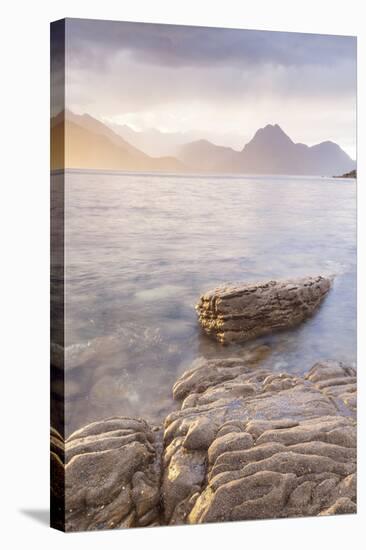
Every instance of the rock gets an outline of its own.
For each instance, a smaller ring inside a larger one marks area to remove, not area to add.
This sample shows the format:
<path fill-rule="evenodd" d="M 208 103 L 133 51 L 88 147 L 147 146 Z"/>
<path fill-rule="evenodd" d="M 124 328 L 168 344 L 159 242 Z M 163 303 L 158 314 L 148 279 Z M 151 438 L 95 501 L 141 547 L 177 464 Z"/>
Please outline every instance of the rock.
<path fill-rule="evenodd" d="M 337 407 L 346 411 L 350 409 L 355 413 L 357 406 L 357 374 L 355 369 L 342 363 L 335 361 L 323 361 L 315 364 L 305 378 L 314 383 L 316 387 L 333 399 L 333 401 L 337 403 Z"/>
<path fill-rule="evenodd" d="M 241 357 L 224 360 L 199 361 L 177 381 L 174 387 L 175 398 L 181 402 L 181 408 L 171 413 L 165 420 L 164 433 L 140 419 L 117 417 L 90 424 L 75 432 L 65 441 L 57 430 L 51 430 L 52 524 L 67 531 L 179 524 L 350 513 L 356 513 L 356 397 L 355 370 L 346 364 L 334 361 L 317 362 L 303 377 L 283 373 L 274 374 Z"/>
<path fill-rule="evenodd" d="M 314 313 L 329 290 L 331 285 L 330 279 L 319 276 L 283 281 L 272 281 L 261 283 L 243 283 L 223 285 L 203 295 L 200 299 L 196 307 L 200 323 L 205 332 L 224 344 L 243 342 L 280 330 L 297 326 Z"/>
<path fill-rule="evenodd" d="M 193 366 L 182 375 L 173 387 L 173 393 L 174 399 L 181 399 L 192 393 L 192 388 L 195 389 L 194 393 L 201 393 L 206 389 L 215 385 L 217 380 L 220 384 L 225 380 L 230 380 L 236 378 L 239 373 L 243 373 L 243 368 L 248 372 L 253 372 L 252 367 L 265 358 L 271 351 L 269 346 L 262 345 L 256 348 L 246 355 L 243 362 L 243 358 L 221 359 L 214 359 L 207 361 L 198 360 L 194 362 Z"/>
<path fill-rule="evenodd" d="M 238 433 L 234 431 L 218 436 L 208 449 L 208 460 L 211 465 L 215 464 L 217 458 L 221 455 L 228 452 L 245 450 L 253 446 L 253 437 L 248 433 Z"/>
<path fill-rule="evenodd" d="M 65 531 L 74 531 L 154 525 L 160 523 L 160 466 L 159 433 L 152 431 L 145 421 L 133 419 L 116 417 L 88 425 L 71 435 L 64 444 L 65 456 L 63 460 L 57 452 L 57 440 L 55 446 L 56 463 L 63 466 L 63 472 L 59 472 L 59 477 L 64 474 L 65 482 Z"/>
<path fill-rule="evenodd" d="M 337 499 L 335 503 L 327 509 L 320 513 L 319 515 L 324 515 L 345 514 L 357 513 L 357 507 L 355 503 L 351 499 L 344 497 Z"/>
<path fill-rule="evenodd" d="M 164 477 L 162 492 L 166 524 L 199 523 L 250 519 L 351 513 L 356 510 L 356 426 L 355 411 L 344 396 L 354 387 L 355 370 L 336 361 L 316 363 L 303 378 L 287 374 L 275 374 L 253 367 L 241 359 L 202 361 L 185 373 L 174 385 L 174 396 L 181 401 L 181 409 L 170 414 L 166 419 L 164 434 L 165 448 L 163 457 Z M 243 387 L 251 387 L 251 392 L 237 390 Z"/>
<path fill-rule="evenodd" d="M 202 451 L 197 451 L 193 452 L 185 449 L 180 445 L 171 456 L 168 468 L 164 468 L 162 490 L 162 496 L 164 500 L 164 512 L 166 524 L 180 524 L 185 522 L 187 515 L 193 504 L 192 497 L 201 491 L 206 472 L 205 461 L 206 457 L 206 453 Z"/>

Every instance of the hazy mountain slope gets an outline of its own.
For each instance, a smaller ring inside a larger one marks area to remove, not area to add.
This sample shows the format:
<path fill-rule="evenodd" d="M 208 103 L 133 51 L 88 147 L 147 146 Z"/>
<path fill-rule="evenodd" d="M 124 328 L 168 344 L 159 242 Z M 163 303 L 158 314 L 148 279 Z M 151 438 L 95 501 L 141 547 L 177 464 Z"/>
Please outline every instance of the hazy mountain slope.
<path fill-rule="evenodd" d="M 258 130 L 252 139 L 237 156 L 238 169 L 244 169 L 246 172 L 253 173 L 264 170 L 265 173 L 298 173 L 297 158 L 301 153 L 292 141 L 282 130 L 278 125 L 274 126 L 269 125 Z"/>
<path fill-rule="evenodd" d="M 277 124 L 275 125 L 268 125 L 258 130 L 250 142 L 239 152 L 229 148 L 220 147 L 206 141 L 193 142 L 180 148 L 179 157 L 188 166 L 196 170 L 245 173 L 250 174 L 272 174 L 317 175 L 331 176 L 335 174 L 349 171 L 355 168 L 356 164 L 337 144 L 327 141 L 310 147 L 304 144 L 293 142 Z"/>
<path fill-rule="evenodd" d="M 249 173 L 293 174 L 312 175 L 332 175 L 340 171 L 346 171 L 355 167 L 354 161 L 336 144 L 330 141 L 324 142 L 311 147 L 300 143 L 294 143 L 278 125 L 269 125 L 258 130 L 252 140 L 244 147 L 243 151 L 239 153 L 237 170 Z"/>
<path fill-rule="evenodd" d="M 130 152 L 134 155 L 138 155 L 140 153 L 144 153 L 140 151 L 129 142 L 124 139 L 110 128 L 106 125 L 101 122 L 88 114 L 78 115 L 68 110 L 65 111 L 65 116 L 68 121 L 75 123 L 87 130 L 102 135 L 106 137 L 110 140 L 116 145 Z"/>
<path fill-rule="evenodd" d="M 81 168 L 115 170 L 146 171 L 183 171 L 184 167 L 181 162 L 176 159 L 167 157 L 157 158 L 152 158 L 132 146 L 99 121 L 87 115 L 80 116 L 67 112 L 65 117 L 61 114 L 51 121 L 51 169 L 70 168 Z M 65 150 L 64 160 L 66 165 L 64 167 L 62 150 L 64 144 Z"/>
<path fill-rule="evenodd" d="M 161 132 L 158 130 L 153 128 L 143 131 L 136 131 L 127 125 L 111 124 L 107 124 L 116 133 L 132 145 L 151 157 L 168 156 L 176 156 L 180 146 L 181 146 L 191 139 L 186 134 L 177 132 L 175 133 Z"/>
<path fill-rule="evenodd" d="M 51 169 L 63 168 L 63 146 L 65 146 L 65 166 L 69 168 L 85 168 L 109 170 L 191 172 L 270 174 L 316 175 L 330 176 L 351 171 L 356 168 L 356 163 L 336 144 L 329 140 L 310 147 L 300 143 L 294 143 L 278 125 L 268 125 L 258 130 L 242 151 L 236 151 L 228 147 L 219 146 L 203 139 L 179 146 L 178 157 L 152 157 L 143 152 L 103 123 L 88 115 L 77 115 L 67 110 L 51 120 L 52 143 Z"/>
<path fill-rule="evenodd" d="M 192 169 L 196 171 L 219 172 L 232 171 L 232 167 L 238 153 L 229 147 L 217 146 L 206 140 L 199 140 L 183 145 L 179 150 L 178 157 L 181 161 Z M 231 167 L 231 171 L 227 169 Z"/>
<path fill-rule="evenodd" d="M 332 175 L 338 172 L 347 172 L 356 168 L 356 162 L 351 159 L 341 148 L 340 146 L 333 142 L 329 141 L 326 141 L 319 144 L 309 147 L 309 153 L 315 166 L 318 164 L 322 166 L 324 173 Z"/>

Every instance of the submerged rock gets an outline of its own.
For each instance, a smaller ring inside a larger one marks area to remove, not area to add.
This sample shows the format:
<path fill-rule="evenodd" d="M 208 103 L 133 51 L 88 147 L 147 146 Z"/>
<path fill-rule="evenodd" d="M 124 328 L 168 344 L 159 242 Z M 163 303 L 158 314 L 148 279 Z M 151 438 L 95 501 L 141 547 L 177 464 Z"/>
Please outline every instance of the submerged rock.
<path fill-rule="evenodd" d="M 331 285 L 330 279 L 319 276 L 283 281 L 272 281 L 261 283 L 229 284 L 221 286 L 203 295 L 196 306 L 200 324 L 205 331 L 224 344 L 236 342 L 242 342 L 283 329 L 290 328 L 298 325 L 313 314 L 329 290 Z"/>
<path fill-rule="evenodd" d="M 317 363 L 304 378 L 287 374 L 275 374 L 250 366 L 239 359 L 209 361 L 185 373 L 174 385 L 174 396 L 182 401 L 181 410 L 169 415 L 165 423 L 162 491 L 166 524 L 228 521 L 250 519 L 350 513 L 356 511 L 356 467 L 355 372 L 353 368 L 334 361 Z"/>

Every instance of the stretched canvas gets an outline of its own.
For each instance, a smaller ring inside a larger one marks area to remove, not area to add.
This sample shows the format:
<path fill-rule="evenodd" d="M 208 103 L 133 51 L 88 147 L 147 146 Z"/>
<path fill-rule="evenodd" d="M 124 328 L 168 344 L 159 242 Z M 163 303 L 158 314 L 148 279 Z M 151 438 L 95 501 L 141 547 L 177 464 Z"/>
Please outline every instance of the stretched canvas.
<path fill-rule="evenodd" d="M 63 531 L 79 531 L 356 513 L 356 37 L 75 19 L 66 19 L 51 23 L 51 525 Z"/>

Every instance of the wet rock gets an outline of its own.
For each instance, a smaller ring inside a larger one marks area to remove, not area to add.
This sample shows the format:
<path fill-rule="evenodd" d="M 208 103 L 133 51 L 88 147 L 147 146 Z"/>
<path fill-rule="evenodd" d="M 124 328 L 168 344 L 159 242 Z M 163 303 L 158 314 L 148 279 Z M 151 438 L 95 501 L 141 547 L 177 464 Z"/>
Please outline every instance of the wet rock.
<path fill-rule="evenodd" d="M 306 379 L 314 383 L 317 388 L 334 400 L 340 409 L 356 411 L 357 405 L 357 374 L 354 368 L 341 362 L 333 361 L 323 361 L 315 364 L 306 376 Z"/>
<path fill-rule="evenodd" d="M 64 444 L 65 455 L 64 461 L 58 460 L 59 464 L 64 463 L 65 489 L 65 531 L 83 531 L 87 530 L 154 525 L 160 523 L 160 469 L 159 432 L 153 432 L 144 420 L 116 417 L 88 425 L 71 435 Z"/>
<path fill-rule="evenodd" d="M 319 515 L 324 515 L 345 514 L 351 514 L 357 512 L 357 507 L 355 503 L 350 499 L 346 497 L 338 498 L 335 503 L 327 509 L 320 513 Z"/>
<path fill-rule="evenodd" d="M 223 344 L 242 342 L 280 330 L 296 326 L 312 315 L 318 307 L 331 287 L 330 279 L 319 276 L 291 280 L 256 283 L 231 284 L 223 285 L 203 295 L 196 306 L 200 324 L 205 331 Z"/>
<path fill-rule="evenodd" d="M 181 399 L 193 393 L 201 393 L 210 387 L 227 380 L 235 379 L 239 374 L 247 372 L 253 372 L 252 367 L 265 358 L 271 351 L 269 346 L 263 345 L 254 349 L 243 358 L 200 360 L 195 361 L 191 369 L 187 370 L 178 380 L 173 387 L 173 393 L 174 399 Z"/>
<path fill-rule="evenodd" d="M 276 374 L 248 365 L 243 359 L 232 359 L 201 362 L 185 373 L 176 383 L 173 390 L 175 397 L 181 401 L 181 409 L 170 414 L 165 423 L 164 479 L 162 491 L 166 522 L 171 524 L 228 521 L 248 519 L 353 513 L 356 509 L 356 427 L 355 410 L 343 397 L 354 386 L 355 370 L 340 362 L 319 362 L 303 377 L 286 374 Z M 251 392 L 238 392 L 238 387 L 251 387 Z M 192 437 L 194 444 L 187 444 Z M 347 390 L 339 393 L 339 387 Z"/>
<path fill-rule="evenodd" d="M 274 374 L 245 359 L 232 359 L 199 361 L 177 381 L 174 387 L 174 396 L 181 406 L 166 417 L 163 433 L 140 419 L 116 417 L 92 423 L 75 432 L 65 441 L 57 430 L 51 430 L 51 462 L 53 507 L 56 518 L 53 523 L 61 528 L 64 515 L 66 531 L 73 531 L 127 527 L 182 524 L 267 518 L 354 513 L 356 509 L 356 397 L 355 370 L 346 364 L 334 361 L 324 361 L 315 364 L 303 378 L 285 373 Z"/>
<path fill-rule="evenodd" d="M 171 457 L 169 461 L 169 467 L 164 469 L 162 488 L 162 494 L 164 497 L 164 507 L 165 521 L 170 524 L 179 524 L 184 523 L 194 501 L 192 497 L 201 491 L 205 476 L 206 471 L 205 464 L 206 454 L 201 451 L 192 452 L 184 449 L 180 441 Z"/>

